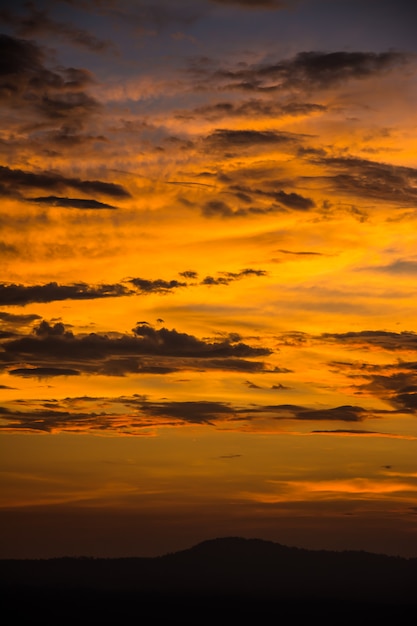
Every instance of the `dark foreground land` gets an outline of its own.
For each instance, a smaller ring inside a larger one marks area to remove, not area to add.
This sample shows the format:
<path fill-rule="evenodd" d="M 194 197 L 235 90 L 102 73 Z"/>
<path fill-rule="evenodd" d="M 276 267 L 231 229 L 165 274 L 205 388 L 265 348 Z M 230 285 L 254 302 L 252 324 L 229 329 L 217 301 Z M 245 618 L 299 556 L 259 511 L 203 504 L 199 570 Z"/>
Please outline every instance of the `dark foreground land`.
<path fill-rule="evenodd" d="M 255 539 L 225 538 L 203 542 L 190 549 L 154 558 L 122 558 L 118 559 L 64 558 L 41 560 L 0 560 L 0 578 L 3 612 L 10 615 L 11 623 L 18 623 L 23 618 L 38 623 L 147 623 L 165 619 L 197 624 L 215 620 L 220 624 L 247 618 L 256 619 L 258 623 L 289 623 L 298 618 L 317 618 L 326 623 L 341 624 L 357 618 L 394 619 L 396 624 L 408 623 L 415 618 L 417 606 L 417 560 L 360 552 L 309 551 Z"/>

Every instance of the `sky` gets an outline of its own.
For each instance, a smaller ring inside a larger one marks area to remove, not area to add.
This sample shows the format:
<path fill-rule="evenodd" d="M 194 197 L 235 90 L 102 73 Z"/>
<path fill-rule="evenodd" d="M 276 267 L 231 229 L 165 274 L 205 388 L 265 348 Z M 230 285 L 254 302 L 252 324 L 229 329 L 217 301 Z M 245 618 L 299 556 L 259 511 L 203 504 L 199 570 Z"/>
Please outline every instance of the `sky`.
<path fill-rule="evenodd" d="M 261 538 L 310 549 L 361 550 L 417 558 L 417 243 L 417 52 L 415 3 L 398 0 L 96 0 L 12 1 L 0 4 L 0 447 L 0 558 L 46 558 L 60 556 L 153 556 L 189 547 L 202 540 L 228 535 Z"/>

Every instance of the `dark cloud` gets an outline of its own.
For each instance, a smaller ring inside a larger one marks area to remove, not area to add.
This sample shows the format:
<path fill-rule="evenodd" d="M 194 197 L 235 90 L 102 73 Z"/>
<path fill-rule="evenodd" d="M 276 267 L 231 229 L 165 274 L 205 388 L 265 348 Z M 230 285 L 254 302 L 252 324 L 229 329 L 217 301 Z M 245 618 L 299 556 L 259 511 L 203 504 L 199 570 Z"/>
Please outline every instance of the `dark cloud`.
<path fill-rule="evenodd" d="M 324 112 L 328 110 L 328 108 L 326 105 L 314 103 L 296 102 L 295 101 L 281 106 L 281 115 L 301 116 L 308 115 L 314 113 Z"/>
<path fill-rule="evenodd" d="M 264 276 L 268 273 L 264 270 L 256 270 L 247 268 L 249 269 L 244 269 L 239 272 L 220 272 L 218 277 L 207 276 L 202 280 L 200 284 L 205 285 L 227 285 L 237 280 L 248 277 L 253 276 Z"/>
<path fill-rule="evenodd" d="M 102 364 L 98 366 L 98 373 L 107 376 L 125 376 L 131 374 L 135 374 L 166 375 L 181 371 L 181 369 L 172 364 L 153 364 L 139 359 L 135 357 L 108 357 Z"/>
<path fill-rule="evenodd" d="M 411 371 L 399 371 L 393 374 L 385 375 L 379 374 L 367 375 L 363 374 L 363 378 L 367 379 L 370 382 L 357 386 L 357 389 L 361 392 L 365 391 L 374 395 L 388 402 L 398 410 L 413 413 L 417 411 L 417 373 L 416 364 L 413 362 Z M 397 363 L 397 369 L 407 369 L 407 364 Z"/>
<path fill-rule="evenodd" d="M 248 380 L 243 383 L 249 388 L 254 389 L 262 389 L 262 387 Z"/>
<path fill-rule="evenodd" d="M 239 192 L 237 194 L 246 194 L 248 198 L 253 195 L 260 197 L 265 197 L 274 200 L 289 209 L 306 211 L 315 207 L 315 202 L 311 199 L 294 192 L 287 193 L 281 189 L 275 190 L 262 190 L 258 188 L 252 188 L 240 185 L 231 185 L 230 190 Z"/>
<path fill-rule="evenodd" d="M 244 359 L 230 358 L 224 359 L 209 359 L 204 361 L 204 369 L 213 369 L 246 373 L 263 373 L 269 371 L 266 366 L 265 363 L 257 361 L 249 361 Z"/>
<path fill-rule="evenodd" d="M 380 433 L 375 431 L 371 431 L 359 429 L 336 429 L 334 430 L 316 430 L 310 431 L 314 434 L 320 434 L 343 435 L 380 435 L 384 436 L 386 433 Z"/>
<path fill-rule="evenodd" d="M 315 409 L 297 405 L 287 404 L 282 404 L 278 405 L 270 405 L 259 407 L 245 409 L 243 413 L 247 414 L 247 418 L 255 419 L 257 415 L 267 416 L 271 419 L 278 420 L 319 421 L 332 421 L 355 422 L 360 422 L 370 417 L 374 417 L 379 413 L 374 411 L 357 406 L 348 405 L 331 408 Z"/>
<path fill-rule="evenodd" d="M 6 324 L 19 327 L 26 326 L 33 322 L 41 319 L 40 315 L 34 314 L 14 314 L 6 312 L 0 311 L 0 323 Z"/>
<path fill-rule="evenodd" d="M 142 404 L 141 409 L 145 414 L 160 418 L 173 418 L 190 423 L 211 424 L 219 420 L 226 418 L 235 414 L 235 410 L 227 403 L 206 401 L 193 401 L 177 402 L 152 403 L 148 402 Z"/>
<path fill-rule="evenodd" d="M 225 217 L 231 217 L 236 215 L 236 211 L 231 208 L 228 204 L 221 200 L 211 200 L 207 201 L 202 209 L 202 213 L 207 217 L 218 217 L 216 216 Z"/>
<path fill-rule="evenodd" d="M 269 355 L 271 351 L 264 348 L 253 348 L 241 342 L 237 343 L 232 342 L 228 339 L 218 342 L 208 342 L 200 340 L 193 336 L 185 333 L 180 333 L 174 329 L 170 330 L 163 328 L 158 330 L 143 324 L 133 329 L 134 334 L 138 339 L 141 351 L 146 354 L 178 355 L 203 358 L 206 357 L 216 358 L 223 357 L 252 357 Z"/>
<path fill-rule="evenodd" d="M 23 306 L 30 303 L 37 302 L 43 303 L 55 301 L 72 300 L 81 300 L 111 297 L 118 297 L 126 295 L 131 295 L 133 292 L 122 285 L 117 284 L 113 285 L 106 285 L 92 286 L 85 283 L 80 283 L 68 285 L 60 285 L 52 281 L 50 284 L 27 286 L 19 284 L 0 284 L 0 305 L 19 305 Z"/>
<path fill-rule="evenodd" d="M 61 93 L 54 95 L 44 95 L 37 100 L 36 107 L 43 115 L 51 119 L 66 122 L 74 118 L 80 119 L 93 113 L 98 110 L 99 106 L 98 102 L 93 98 L 82 92 L 70 92 L 68 93 Z"/>
<path fill-rule="evenodd" d="M 65 123 L 59 128 L 40 132 L 38 131 L 36 135 L 36 139 L 33 139 L 33 145 L 41 149 L 43 143 L 48 149 L 55 148 L 61 150 L 75 148 L 82 146 L 94 145 L 98 143 L 105 143 L 109 140 L 103 135 L 98 135 L 80 132 L 77 126 Z"/>
<path fill-rule="evenodd" d="M 347 406 L 343 406 L 327 409 L 318 409 L 310 410 L 302 408 L 295 411 L 298 420 L 315 420 L 319 421 L 323 420 L 330 421 L 337 421 L 358 422 L 362 421 L 369 416 L 369 411 L 357 406 L 345 405 Z"/>
<path fill-rule="evenodd" d="M 308 210 L 315 207 L 315 203 L 312 199 L 304 197 L 294 192 L 288 193 L 281 190 L 273 194 L 274 199 L 289 208 L 297 210 Z"/>
<path fill-rule="evenodd" d="M 11 244 L 6 243 L 2 241 L 0 241 L 0 254 L 2 258 L 11 257 L 15 257 L 19 256 L 19 251 L 17 247 Z"/>
<path fill-rule="evenodd" d="M 179 274 L 185 278 L 192 279 L 197 279 L 198 277 L 198 273 L 195 271 L 189 270 L 187 270 L 183 272 L 179 272 L 181 273 Z"/>
<path fill-rule="evenodd" d="M 201 284 L 206 285 L 226 285 L 230 283 L 230 282 L 231 281 L 224 277 L 221 277 L 215 278 L 211 276 L 207 276 L 202 280 Z"/>
<path fill-rule="evenodd" d="M 369 418 L 375 418 L 381 414 L 388 413 L 388 411 L 375 411 L 371 409 L 366 409 L 359 406 L 346 405 L 332 408 L 314 409 L 302 406 L 289 404 L 282 404 L 278 405 L 270 405 L 249 407 L 241 411 L 247 419 L 255 419 L 258 417 L 268 418 L 274 420 L 318 421 L 324 421 L 361 422 Z"/>
<path fill-rule="evenodd" d="M 37 110 L 45 117 L 56 117 L 61 111 L 61 115 L 68 118 L 72 110 L 75 123 L 80 123 L 80 116 L 98 110 L 100 104 L 82 90 L 94 83 L 91 73 L 84 69 L 74 68 L 60 68 L 50 69 L 46 67 L 45 60 L 46 56 L 42 48 L 32 41 L 11 37 L 0 33 L 0 101 L 5 105 L 20 108 L 27 108 Z"/>
<path fill-rule="evenodd" d="M 314 160 L 318 163 L 339 171 L 339 173 L 329 178 L 337 190 L 356 196 L 360 195 L 367 198 L 393 203 L 402 207 L 406 206 L 417 207 L 417 169 L 409 167 L 388 164 L 352 157 L 325 157 Z"/>
<path fill-rule="evenodd" d="M 350 78 L 362 78 L 388 70 L 396 68 L 407 60 L 407 55 L 391 51 L 379 53 L 367 52 L 349 52 L 345 51 L 327 52 L 312 51 L 299 53 L 292 59 L 287 67 L 287 79 L 294 83 L 300 83 L 305 80 L 319 86 L 326 86 L 335 82 L 344 81 Z M 270 68 L 265 71 L 274 73 L 274 69 Z"/>
<path fill-rule="evenodd" d="M 39 46 L 33 42 L 8 36 L 4 34 L 0 34 L 0 93 L 2 98 L 7 98 L 18 92 L 23 90 L 27 87 L 32 87 L 35 89 L 45 88 L 53 86 L 59 88 L 62 84 L 62 77 L 55 73 L 46 69 L 43 65 L 44 59 L 44 54 Z"/>
<path fill-rule="evenodd" d="M 97 117 L 103 106 L 92 96 L 86 92 L 95 82 L 92 74 L 87 69 L 61 66 L 47 67 L 47 56 L 51 53 L 35 42 L 6 35 L 0 35 L 0 101 L 3 111 L 3 122 L 12 130 L 16 130 L 18 136 L 25 135 L 26 145 L 39 143 L 38 131 L 42 131 L 46 140 L 49 132 L 51 141 L 66 138 L 71 140 L 60 144 L 61 149 L 72 147 L 80 134 L 80 140 L 86 134 L 82 131 L 93 115 Z M 46 154 L 47 145 L 41 142 L 41 149 Z"/>
<path fill-rule="evenodd" d="M 311 335 L 308 334 L 301 331 L 292 331 L 283 333 L 277 337 L 277 345 L 281 346 L 300 347 L 305 347 L 311 340 Z"/>
<path fill-rule="evenodd" d="M 8 371 L 9 374 L 22 377 L 26 377 L 47 378 L 61 376 L 75 376 L 81 373 L 77 370 L 67 368 L 51 367 L 32 367 L 30 368 L 20 368 L 12 369 Z"/>
<path fill-rule="evenodd" d="M 141 395 L 112 398 L 67 398 L 57 401 L 27 400 L 0 407 L 1 420 L 0 429 L 5 430 L 51 432 L 55 431 L 82 432 L 94 432 L 106 431 L 124 434 L 140 434 L 143 429 L 192 424 L 209 425 L 215 427 L 223 427 L 225 423 L 231 428 L 240 428 L 242 422 L 252 422 L 256 430 L 256 420 L 290 419 L 294 420 L 303 419 L 302 414 L 309 411 L 304 407 L 289 405 L 279 405 L 275 407 L 256 405 L 245 407 L 238 407 L 226 402 L 200 400 L 186 401 L 175 401 L 167 400 L 154 402 Z M 356 421 L 350 417 L 345 418 L 354 408 L 359 416 L 360 407 L 339 407 L 326 414 L 320 413 L 316 416 L 318 421 Z M 318 432 L 361 433 L 366 431 L 342 430 L 335 431 L 313 431 Z M 363 419 L 367 413 L 363 408 Z"/>
<path fill-rule="evenodd" d="M 139 396 L 117 398 L 68 398 L 60 403 L 44 403 L 33 406 L 28 402 L 28 408 L 16 410 L 0 407 L 2 418 L 0 429 L 49 432 L 58 431 L 85 432 L 90 431 L 106 431 L 133 434 L 145 428 L 183 425 L 188 424 L 215 424 L 229 419 L 235 415 L 235 409 L 226 403 L 206 401 L 188 401 L 180 402 L 170 401 L 153 403 Z M 122 414 L 103 410 L 100 405 L 102 400 L 111 402 L 112 406 L 117 405 L 122 409 Z M 80 402 L 86 408 L 82 412 L 79 409 Z"/>
<path fill-rule="evenodd" d="M 391 351 L 394 350 L 417 350 L 417 333 L 410 331 L 404 331 L 400 333 L 378 330 L 365 330 L 363 331 L 354 331 L 343 333 L 324 333 L 319 337 L 324 340 L 336 341 L 345 344 L 350 344 L 380 348 Z"/>
<path fill-rule="evenodd" d="M 409 411 L 413 413 L 417 411 L 417 385 L 414 392 L 406 392 L 397 394 L 393 401 L 396 405 Z"/>
<path fill-rule="evenodd" d="M 38 302 L 42 303 L 67 300 L 87 300 L 114 297 L 121 297 L 137 295 L 145 295 L 153 293 L 160 294 L 166 294 L 181 288 L 192 286 L 192 284 L 174 279 L 170 280 L 158 279 L 151 280 L 136 277 L 125 280 L 121 283 L 92 285 L 82 282 L 64 285 L 53 282 L 41 285 L 26 285 L 11 283 L 0 283 L 0 305 L 6 306 L 15 305 L 24 306 L 31 303 Z M 227 285 L 234 281 L 245 278 L 266 276 L 266 271 L 247 268 L 237 272 L 219 272 L 217 278 L 207 277 L 200 282 L 201 285 L 223 284 Z M 187 277 L 198 275 L 194 272 L 183 272 Z M 94 206 L 83 206 L 83 208 L 98 208 Z"/>
<path fill-rule="evenodd" d="M 104 375 L 111 376 L 124 376 L 130 374 L 143 374 L 164 375 L 187 370 L 195 370 L 200 371 L 215 370 L 245 373 L 263 373 L 270 372 L 265 363 L 261 361 L 250 361 L 246 359 L 236 358 L 221 358 L 217 359 L 207 358 L 203 360 L 199 357 L 189 357 L 183 358 L 170 355 L 159 358 L 157 364 L 154 357 L 127 357 L 119 356 L 106 358 L 101 364 L 97 364 L 97 372 Z M 92 371 L 92 368 L 87 366 L 87 371 Z"/>
<path fill-rule="evenodd" d="M 354 392 L 359 395 L 370 394 L 391 405 L 398 411 L 408 413 L 417 411 L 417 362 L 399 360 L 395 363 L 389 364 L 374 364 L 358 362 L 333 362 L 328 365 L 339 371 L 348 371 L 348 376 L 351 381 L 361 381 L 352 385 Z"/>
<path fill-rule="evenodd" d="M 308 115 L 314 113 L 327 111 L 327 107 L 321 104 L 309 103 L 301 103 L 293 102 L 285 104 L 259 99 L 251 99 L 240 103 L 234 102 L 222 101 L 214 104 L 198 107 L 189 112 L 182 112 L 176 117 L 183 118 L 192 118 L 196 116 L 201 116 L 209 120 L 213 120 L 222 119 L 226 117 L 243 117 L 247 118 L 252 117 L 262 117 L 275 118 L 285 116 L 295 116 Z"/>
<path fill-rule="evenodd" d="M 39 315 L 33 314 L 26 315 L 22 314 L 13 314 L 1 311 L 0 312 L 0 340 L 9 339 L 19 336 L 19 332 L 23 332 L 32 328 L 34 322 L 37 322 L 42 319 Z"/>
<path fill-rule="evenodd" d="M 238 184 L 229 185 L 228 191 L 234 194 L 238 201 L 242 202 L 246 205 L 251 204 L 254 195 L 259 206 L 247 206 L 235 208 L 221 199 L 213 199 L 208 201 L 203 205 L 202 210 L 203 215 L 207 217 L 216 217 L 229 218 L 268 214 L 285 210 L 308 211 L 315 207 L 315 202 L 310 198 L 306 197 L 294 192 L 287 193 L 281 189 L 275 190 L 262 190 L 258 188 L 252 188 Z"/>
<path fill-rule="evenodd" d="M 94 180 L 84 180 L 73 177 L 68 177 L 56 172 L 31 172 L 18 169 L 12 169 L 6 166 L 0 166 L 0 194 L 4 196 L 18 196 L 23 190 L 32 188 L 54 190 L 60 191 L 69 188 L 75 189 L 86 194 L 101 194 L 116 198 L 126 198 L 130 197 L 129 192 L 122 186 L 118 184 Z"/>
<path fill-rule="evenodd" d="M 80 371 L 89 374 L 123 375 L 129 373 L 147 373 L 164 374 L 180 370 L 194 369 L 198 370 L 211 369 L 221 369 L 233 371 L 267 371 L 264 363 L 246 360 L 270 355 L 271 351 L 265 348 L 255 347 L 229 337 L 220 341 L 200 340 L 192 335 L 165 328 L 156 329 L 147 324 L 136 325 L 131 334 L 112 333 L 104 334 L 95 333 L 76 335 L 60 322 L 53 324 L 43 321 L 28 334 L 22 334 L 18 338 L 5 339 L 1 344 L 0 361 L 5 369 L 20 370 L 17 375 L 36 376 L 47 367 L 51 376 L 58 360 L 60 369 Z"/>
<path fill-rule="evenodd" d="M 26 198 L 26 200 L 32 202 L 49 206 L 68 208 L 87 209 L 114 209 L 117 207 L 91 199 L 72 198 L 52 196 L 42 197 Z"/>
<path fill-rule="evenodd" d="M 293 143 L 297 136 L 287 133 L 277 131 L 267 130 L 263 131 L 259 130 L 241 130 L 217 129 L 206 137 L 206 142 L 211 148 L 224 150 L 235 149 L 240 149 L 253 146 L 274 145 Z"/>
<path fill-rule="evenodd" d="M 413 275 L 417 273 L 417 261 L 413 260 L 399 259 L 386 265 L 374 266 L 368 266 L 360 269 L 370 270 L 387 273 L 397 275 L 407 274 Z"/>
<path fill-rule="evenodd" d="M 7 430 L 29 432 L 85 432 L 92 431 L 109 430 L 117 432 L 121 429 L 114 420 L 114 416 L 101 414 L 101 416 L 94 412 L 82 412 L 63 410 L 57 410 L 45 408 L 11 411 L 0 408 L 0 412 L 3 424 L 0 428 Z"/>
<path fill-rule="evenodd" d="M 67 22 L 62 22 L 52 19 L 45 10 L 41 10 L 37 8 L 31 3 L 26 3 L 25 7 L 29 10 L 27 15 L 19 15 L 6 8 L 0 9 L 0 21 L 14 28 L 18 35 L 24 37 L 30 37 L 38 35 L 52 35 L 60 38 L 64 37 L 72 43 L 86 48 L 95 52 L 100 52 L 109 47 L 109 43 L 96 37 L 90 33 Z"/>
<path fill-rule="evenodd" d="M 390 51 L 381 53 L 336 51 L 332 52 L 314 51 L 304 51 L 291 58 L 270 64 L 262 64 L 241 69 L 231 70 L 219 69 L 214 72 L 214 77 L 222 83 L 223 88 L 231 88 L 249 91 L 269 92 L 287 89 L 308 90 L 314 88 L 324 89 L 351 79 L 363 79 L 395 69 L 405 64 L 408 60 L 408 55 L 398 52 Z"/>
<path fill-rule="evenodd" d="M 94 150 L 98 149 L 99 145 L 108 142 L 107 138 L 102 135 L 98 135 L 93 133 L 81 132 L 79 126 L 69 123 L 63 122 L 60 127 L 56 127 L 55 123 L 51 121 L 53 128 L 44 128 L 45 125 L 40 125 L 32 129 L 29 125 L 22 129 L 18 129 L 18 135 L 9 134 L 8 140 L 0 141 L 0 156 L 2 153 L 7 160 L 11 154 L 35 154 L 43 156 L 47 159 L 62 157 L 63 154 L 76 153 L 76 159 L 80 149 L 87 150 Z M 10 123 L 10 127 L 19 125 L 17 117 L 15 121 Z"/>
<path fill-rule="evenodd" d="M 187 283 L 174 280 L 167 281 L 162 279 L 149 280 L 140 278 L 131 278 L 128 282 L 134 285 L 137 289 L 139 293 L 147 294 L 148 293 L 167 293 L 178 288 L 187 286 Z"/>
<path fill-rule="evenodd" d="M 10 323 L 22 325 L 20 324 L 26 324 L 35 320 L 40 319 L 40 316 L 33 313 L 28 314 L 30 315 L 11 313 L 7 313 L 4 311 L 0 311 L 0 321 L 4 321 Z"/>

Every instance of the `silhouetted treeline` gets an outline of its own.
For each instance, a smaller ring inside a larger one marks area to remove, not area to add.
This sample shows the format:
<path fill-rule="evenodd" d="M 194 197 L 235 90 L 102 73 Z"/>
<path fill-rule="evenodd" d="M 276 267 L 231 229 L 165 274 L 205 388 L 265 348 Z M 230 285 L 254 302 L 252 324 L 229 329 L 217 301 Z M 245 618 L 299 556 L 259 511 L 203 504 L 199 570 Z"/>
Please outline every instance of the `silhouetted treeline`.
<path fill-rule="evenodd" d="M 155 615 L 181 608 L 182 612 L 201 610 L 205 613 L 228 609 L 238 615 L 252 609 L 258 611 L 273 606 L 283 614 L 301 615 L 310 612 L 330 617 L 334 611 L 345 614 L 359 611 L 386 616 L 391 612 L 394 619 L 400 612 L 417 609 L 417 560 L 353 551 L 340 552 L 303 550 L 257 539 L 223 538 L 204 542 L 190 549 L 154 558 L 62 558 L 43 560 L 0 560 L 0 584 L 7 600 L 13 605 L 17 615 L 56 606 L 67 611 L 83 611 L 87 608 L 96 615 L 113 613 L 118 617 L 125 611 L 139 611 L 151 606 Z"/>

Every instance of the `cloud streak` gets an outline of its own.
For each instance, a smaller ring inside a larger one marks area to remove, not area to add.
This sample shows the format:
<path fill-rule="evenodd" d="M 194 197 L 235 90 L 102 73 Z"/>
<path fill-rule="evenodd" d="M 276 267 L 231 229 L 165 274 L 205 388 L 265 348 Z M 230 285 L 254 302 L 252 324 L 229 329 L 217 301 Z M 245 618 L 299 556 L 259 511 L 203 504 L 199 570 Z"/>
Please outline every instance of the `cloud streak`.
<path fill-rule="evenodd" d="M 69 300 L 88 300 L 131 296 L 135 295 L 164 294 L 171 293 L 180 288 L 191 288 L 199 284 L 203 286 L 222 285 L 226 286 L 236 281 L 246 278 L 267 276 L 267 271 L 246 268 L 238 272 L 219 271 L 216 276 L 207 276 L 197 283 L 193 280 L 198 276 L 198 272 L 188 271 L 179 274 L 194 281 L 186 282 L 175 279 L 168 280 L 162 279 L 129 278 L 119 283 L 92 285 L 82 282 L 66 285 L 61 285 L 55 282 L 39 285 L 27 285 L 11 283 L 0 283 L 0 305 L 7 306 L 23 306 L 33 303 L 44 303 Z M 94 208 L 88 206 L 84 208 Z"/>
<path fill-rule="evenodd" d="M 106 432 L 130 435 L 148 434 L 161 428 L 190 425 L 210 426 L 214 428 L 226 428 L 238 431 L 247 429 L 245 424 L 252 424 L 253 429 L 263 431 L 267 419 L 269 429 L 280 431 L 279 421 L 302 421 L 307 418 L 310 422 L 361 421 L 369 416 L 369 412 L 359 407 L 337 407 L 326 412 L 310 410 L 305 407 L 283 405 L 271 406 L 242 407 L 226 402 L 201 400 L 193 401 L 152 401 L 142 396 L 136 395 L 110 398 L 102 397 L 67 398 L 61 401 L 42 401 L 28 400 L 15 407 L 12 402 L 7 406 L 0 407 L 0 430 L 35 432 Z M 312 431 L 313 433 L 334 432 L 340 435 L 366 432 L 347 429 L 339 429 L 335 431 Z M 352 421 L 352 412 L 362 416 Z"/>
<path fill-rule="evenodd" d="M 69 285 L 60 285 L 53 282 L 42 285 L 37 285 L 27 286 L 19 284 L 0 284 L 0 303 L 3 305 L 17 305 L 24 306 L 28 304 L 37 302 L 42 303 L 67 300 L 78 300 L 97 299 L 111 297 L 119 297 L 133 294 L 134 293 L 125 286 L 120 284 L 108 285 L 91 286 L 85 283 L 81 283 Z"/>
<path fill-rule="evenodd" d="M 381 330 L 364 330 L 362 331 L 353 331 L 342 333 L 323 333 L 320 338 L 327 341 L 336 341 L 345 344 L 359 345 L 373 347 L 391 351 L 414 350 L 417 348 L 417 334 L 413 331 L 396 332 Z"/>
<path fill-rule="evenodd" d="M 53 172 L 33 172 L 10 168 L 6 166 L 0 166 L 0 191 L 2 196 L 19 197 L 20 194 L 28 189 L 43 189 L 60 191 L 68 188 L 77 190 L 87 194 L 98 194 L 120 199 L 130 198 L 130 194 L 122 185 L 115 183 L 96 180 L 83 180 L 76 177 L 68 177 L 62 174 Z M 39 201 L 36 197 L 31 201 Z"/>
<path fill-rule="evenodd" d="M 389 164 L 353 157 L 325 157 L 318 161 L 338 173 L 329 178 L 337 190 L 343 192 L 354 195 L 360 195 L 364 198 L 380 200 L 404 207 L 417 207 L 417 169 L 410 167 Z"/>
<path fill-rule="evenodd" d="M 27 6 L 28 10 L 28 15 L 17 15 L 7 8 L 0 9 L 0 21 L 14 28 L 18 35 L 24 37 L 29 37 L 47 35 L 51 35 L 55 37 L 64 37 L 73 44 L 84 47 L 93 52 L 101 52 L 109 47 L 109 42 L 105 40 L 95 37 L 94 35 L 83 29 L 66 22 L 62 22 L 54 19 L 49 16 L 46 10 L 40 10 L 28 2 Z"/>
<path fill-rule="evenodd" d="M 385 74 L 405 66 L 410 60 L 410 55 L 402 52 L 391 51 L 378 53 L 358 51 L 328 51 L 313 50 L 299 52 L 295 56 L 272 63 L 253 64 L 243 68 L 231 68 L 219 67 L 214 71 L 205 64 L 196 64 L 192 69 L 200 81 L 205 74 L 218 84 L 219 89 L 231 91 L 238 90 L 243 92 L 274 93 L 283 90 L 308 92 L 312 90 L 320 91 L 328 89 L 350 80 L 363 80 L 371 77 Z"/>

